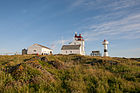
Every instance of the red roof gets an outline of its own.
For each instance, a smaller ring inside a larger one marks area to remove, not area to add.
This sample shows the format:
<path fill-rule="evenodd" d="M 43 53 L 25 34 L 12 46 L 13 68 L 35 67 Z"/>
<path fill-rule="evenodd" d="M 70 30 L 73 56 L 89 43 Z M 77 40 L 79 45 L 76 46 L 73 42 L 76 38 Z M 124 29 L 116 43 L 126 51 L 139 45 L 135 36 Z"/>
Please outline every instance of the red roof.
<path fill-rule="evenodd" d="M 80 33 L 78 37 L 76 33 L 75 36 L 77 38 L 83 38 L 81 35 Z"/>
<path fill-rule="evenodd" d="M 76 36 L 76 38 L 84 38 L 81 36 Z"/>
<path fill-rule="evenodd" d="M 104 40 L 105 43 L 107 40 Z"/>
<path fill-rule="evenodd" d="M 76 34 L 75 35 L 75 39 L 76 37 L 78 41 L 84 41 L 83 37 L 82 37 L 80 33 L 79 36 Z"/>

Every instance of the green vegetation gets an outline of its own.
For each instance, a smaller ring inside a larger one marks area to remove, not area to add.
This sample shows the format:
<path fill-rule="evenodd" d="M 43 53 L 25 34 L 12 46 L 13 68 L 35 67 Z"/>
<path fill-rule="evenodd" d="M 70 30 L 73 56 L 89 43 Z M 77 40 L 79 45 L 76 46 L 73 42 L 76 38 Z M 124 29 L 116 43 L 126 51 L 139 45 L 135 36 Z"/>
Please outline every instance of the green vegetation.
<path fill-rule="evenodd" d="M 135 58 L 136 59 L 119 58 L 105 57 L 107 58 L 99 57 L 84 56 L 76 55 L 55 55 L 43 56 L 27 55 L 23 56 L 19 55 L 15 55 L 13 56 L 0 56 L 0 93 L 121 93 L 125 92 L 130 93 L 140 93 L 140 60 Z"/>

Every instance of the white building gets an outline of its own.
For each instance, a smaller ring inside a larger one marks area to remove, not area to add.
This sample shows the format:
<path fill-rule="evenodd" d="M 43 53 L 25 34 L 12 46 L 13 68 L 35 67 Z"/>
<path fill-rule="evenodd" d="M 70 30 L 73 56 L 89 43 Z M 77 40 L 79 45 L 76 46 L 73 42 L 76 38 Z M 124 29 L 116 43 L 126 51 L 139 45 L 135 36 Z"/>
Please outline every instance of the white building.
<path fill-rule="evenodd" d="M 74 41 L 70 43 L 68 44 L 70 45 L 63 45 L 61 49 L 61 54 L 67 54 L 65 55 L 72 54 L 78 54 L 85 55 L 84 44 L 84 40 L 82 36 L 81 35 L 80 33 L 78 37 L 77 33 L 75 33 Z"/>
<path fill-rule="evenodd" d="M 28 54 L 35 54 L 44 55 L 48 55 L 52 54 L 53 50 L 45 46 L 43 46 L 38 44 L 34 44 L 28 48 L 27 53 Z"/>

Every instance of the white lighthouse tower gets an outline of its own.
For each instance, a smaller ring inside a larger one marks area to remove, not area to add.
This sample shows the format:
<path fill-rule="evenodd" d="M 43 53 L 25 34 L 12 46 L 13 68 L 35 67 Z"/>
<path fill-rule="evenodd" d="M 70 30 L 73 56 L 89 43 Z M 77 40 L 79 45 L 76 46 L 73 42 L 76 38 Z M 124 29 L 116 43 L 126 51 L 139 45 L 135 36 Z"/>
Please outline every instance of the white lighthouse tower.
<path fill-rule="evenodd" d="M 104 55 L 105 57 L 110 55 L 108 55 L 107 45 L 110 43 L 106 40 L 104 40 L 102 44 L 104 45 Z"/>
<path fill-rule="evenodd" d="M 80 53 L 81 55 L 85 55 L 85 42 L 81 34 L 77 35 L 77 32 L 75 32 L 74 41 L 69 44 L 72 45 L 80 45 L 81 49 L 80 47 Z"/>

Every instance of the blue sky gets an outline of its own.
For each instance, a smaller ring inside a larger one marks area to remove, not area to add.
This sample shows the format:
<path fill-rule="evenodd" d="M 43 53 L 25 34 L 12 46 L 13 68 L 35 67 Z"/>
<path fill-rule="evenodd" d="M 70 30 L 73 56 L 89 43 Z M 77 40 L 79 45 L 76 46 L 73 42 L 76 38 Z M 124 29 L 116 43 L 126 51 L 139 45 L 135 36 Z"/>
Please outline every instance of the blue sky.
<path fill-rule="evenodd" d="M 54 53 L 60 53 L 60 49 L 62 45 L 62 40 L 66 44 L 73 40 L 74 33 L 77 32 L 82 34 L 85 40 L 85 44 L 86 54 L 90 54 L 91 50 L 100 50 L 103 54 L 103 49 L 102 40 L 107 39 L 110 43 L 108 47 L 109 53 L 110 56 L 129 57 L 140 57 L 140 0 L 0 0 L 0 54 L 12 52 L 20 52 L 24 48 L 26 48 L 35 43 L 38 43 L 49 47 L 54 49 Z"/>

